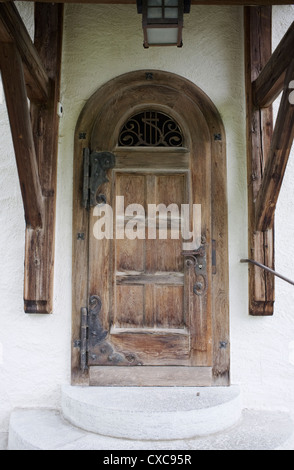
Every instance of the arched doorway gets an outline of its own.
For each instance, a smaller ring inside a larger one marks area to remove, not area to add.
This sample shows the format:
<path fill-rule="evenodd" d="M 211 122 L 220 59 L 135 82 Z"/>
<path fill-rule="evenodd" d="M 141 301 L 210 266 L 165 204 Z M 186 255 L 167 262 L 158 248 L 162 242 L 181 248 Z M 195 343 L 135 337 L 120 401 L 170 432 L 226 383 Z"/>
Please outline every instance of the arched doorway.
<path fill-rule="evenodd" d="M 75 139 L 73 249 L 73 382 L 93 385 L 176 386 L 223 385 L 229 383 L 228 263 L 225 134 L 219 114 L 207 96 L 192 83 L 176 75 L 159 71 L 138 71 L 121 76 L 106 84 L 93 95 L 82 112 L 77 125 Z M 175 237 L 175 230 L 183 227 L 183 207 L 189 207 L 187 228 L 195 242 L 193 246 L 185 245 L 186 236 L 181 229 Z M 84 202 L 92 188 L 89 179 L 98 174 L 99 190 L 94 187 L 91 204 Z M 161 233 L 163 218 L 166 224 L 163 237 Z M 192 230 L 192 213 L 196 229 Z M 110 216 L 105 219 L 107 206 Z M 164 206 L 166 213 L 159 213 Z"/>

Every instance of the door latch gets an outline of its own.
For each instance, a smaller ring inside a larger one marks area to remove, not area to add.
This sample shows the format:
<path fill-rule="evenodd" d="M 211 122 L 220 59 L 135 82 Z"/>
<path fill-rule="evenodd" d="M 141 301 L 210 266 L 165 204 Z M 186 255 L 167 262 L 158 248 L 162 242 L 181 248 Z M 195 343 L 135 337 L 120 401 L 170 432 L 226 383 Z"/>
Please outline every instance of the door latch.
<path fill-rule="evenodd" d="M 207 262 L 205 245 L 201 245 L 197 250 L 189 251 L 183 251 L 182 253 L 185 258 L 186 266 L 194 268 L 196 276 L 196 282 L 193 287 L 193 293 L 198 296 L 201 296 L 205 294 L 207 290 Z"/>

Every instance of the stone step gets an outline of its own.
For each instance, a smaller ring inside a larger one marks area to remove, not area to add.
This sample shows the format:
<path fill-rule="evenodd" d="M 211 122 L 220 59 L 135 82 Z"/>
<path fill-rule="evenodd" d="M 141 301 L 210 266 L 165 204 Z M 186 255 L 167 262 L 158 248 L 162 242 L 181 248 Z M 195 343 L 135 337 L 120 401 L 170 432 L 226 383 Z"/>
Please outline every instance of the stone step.
<path fill-rule="evenodd" d="M 90 433 L 73 426 L 65 420 L 60 412 L 52 410 L 32 409 L 34 410 L 16 410 L 11 414 L 8 450 L 108 450 L 121 450 L 125 451 L 134 450 L 164 450 L 168 451 L 183 450 L 187 451 L 198 450 L 294 450 L 293 424 L 288 414 L 280 412 L 253 411 L 245 410 L 241 421 L 231 429 L 209 436 L 191 439 L 177 440 L 149 441 L 118 439 L 98 435 Z"/>
<path fill-rule="evenodd" d="M 139 387 L 129 388 L 123 387 L 78 387 L 64 386 L 62 392 L 62 411 L 65 418 L 73 425 L 90 432 L 109 437 L 136 440 L 169 440 L 186 439 L 213 434 L 232 427 L 240 420 L 242 412 L 242 404 L 239 386 L 207 388 Z"/>

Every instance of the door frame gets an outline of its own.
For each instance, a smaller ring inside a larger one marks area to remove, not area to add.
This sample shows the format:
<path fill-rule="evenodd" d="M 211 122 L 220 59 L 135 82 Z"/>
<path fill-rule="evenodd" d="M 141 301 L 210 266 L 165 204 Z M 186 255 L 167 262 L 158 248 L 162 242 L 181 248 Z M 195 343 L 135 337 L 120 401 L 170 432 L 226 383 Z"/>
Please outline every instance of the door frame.
<path fill-rule="evenodd" d="M 91 139 L 93 130 L 99 121 L 107 118 L 109 111 L 115 102 L 125 95 L 136 96 L 142 106 L 146 101 L 146 106 L 157 105 L 140 94 L 140 88 L 145 90 L 149 87 L 152 96 L 152 87 L 160 86 L 183 95 L 201 112 L 207 125 L 209 136 L 207 148 L 207 155 L 211 160 L 211 208 L 212 224 L 211 228 L 213 253 L 212 258 L 213 266 L 211 304 L 212 326 L 212 352 L 213 360 L 211 385 L 230 385 L 230 349 L 229 326 L 229 288 L 228 235 L 227 180 L 225 130 L 219 113 L 207 95 L 194 84 L 186 79 L 172 73 L 154 70 L 142 70 L 125 74 L 114 79 L 104 85 L 88 100 L 79 117 L 75 132 L 74 147 L 73 223 L 73 262 L 72 285 L 72 385 L 89 385 L 89 375 L 87 371 L 82 372 L 80 368 L 80 351 L 77 341 L 80 337 L 81 323 L 81 308 L 88 306 L 88 254 L 89 244 L 88 221 L 88 213 L 82 206 L 83 172 L 83 149 L 91 146 Z M 124 109 L 125 114 L 131 113 L 132 109 Z M 115 127 L 120 123 L 116 122 L 112 132 L 114 136 Z M 172 101 L 169 108 L 173 109 Z M 184 108 L 181 113 L 184 117 Z M 176 111 L 179 112 L 179 104 Z"/>

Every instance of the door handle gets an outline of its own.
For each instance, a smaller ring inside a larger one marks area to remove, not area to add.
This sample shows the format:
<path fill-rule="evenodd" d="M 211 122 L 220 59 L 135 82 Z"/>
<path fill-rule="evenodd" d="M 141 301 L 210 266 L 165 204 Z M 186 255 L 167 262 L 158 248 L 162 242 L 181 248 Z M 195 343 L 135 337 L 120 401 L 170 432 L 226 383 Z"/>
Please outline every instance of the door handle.
<path fill-rule="evenodd" d="M 184 256 L 186 265 L 189 268 L 194 268 L 196 277 L 196 282 L 193 287 L 193 293 L 198 296 L 202 296 L 206 293 L 208 285 L 207 284 L 207 264 L 206 249 L 206 245 L 202 244 L 197 250 L 187 251 L 183 251 L 182 254 Z"/>

